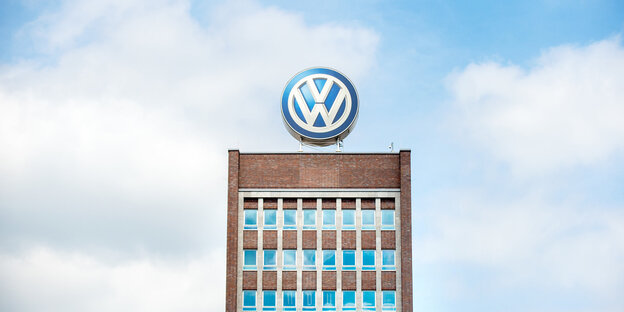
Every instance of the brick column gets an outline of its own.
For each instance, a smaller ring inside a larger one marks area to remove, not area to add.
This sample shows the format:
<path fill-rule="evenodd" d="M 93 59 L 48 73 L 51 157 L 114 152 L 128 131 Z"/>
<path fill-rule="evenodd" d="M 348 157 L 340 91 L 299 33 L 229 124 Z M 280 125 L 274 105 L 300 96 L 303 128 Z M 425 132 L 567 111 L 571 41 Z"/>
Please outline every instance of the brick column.
<path fill-rule="evenodd" d="M 413 308 L 412 299 L 412 244 L 411 221 L 411 152 L 408 150 L 400 150 L 400 188 L 401 230 L 401 275 L 402 279 L 401 292 L 401 311 L 411 312 Z"/>
<path fill-rule="evenodd" d="M 237 278 L 238 226 L 238 208 L 239 168 L 239 150 L 228 150 L 228 202 L 227 225 L 227 240 L 226 259 L 227 263 L 226 276 L 226 294 L 225 311 L 232 312 L 236 311 L 237 297 Z"/>

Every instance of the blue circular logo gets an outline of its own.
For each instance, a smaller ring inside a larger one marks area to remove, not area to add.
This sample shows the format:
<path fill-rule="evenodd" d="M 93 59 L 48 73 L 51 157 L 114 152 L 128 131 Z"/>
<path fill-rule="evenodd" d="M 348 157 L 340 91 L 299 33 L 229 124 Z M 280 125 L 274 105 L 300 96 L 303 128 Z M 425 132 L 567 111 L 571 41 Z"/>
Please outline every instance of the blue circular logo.
<path fill-rule="evenodd" d="M 283 92 L 281 106 L 283 119 L 289 131 L 296 139 L 309 144 L 324 146 L 332 144 L 348 135 L 354 126 L 358 116 L 359 104 L 357 93 L 354 86 L 347 77 L 333 69 L 318 67 L 302 71 L 289 80 Z"/>

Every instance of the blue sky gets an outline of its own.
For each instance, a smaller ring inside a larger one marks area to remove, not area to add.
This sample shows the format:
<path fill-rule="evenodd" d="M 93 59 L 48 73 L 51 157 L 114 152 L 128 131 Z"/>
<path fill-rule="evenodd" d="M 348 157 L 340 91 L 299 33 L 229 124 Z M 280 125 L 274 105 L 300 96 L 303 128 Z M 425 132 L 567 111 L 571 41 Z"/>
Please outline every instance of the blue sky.
<path fill-rule="evenodd" d="M 420 1 L 116 1 L 5 1 L 0 3 L 0 291 L 0 311 L 221 311 L 224 302 L 226 165 L 226 149 L 238 147 L 242 151 L 294 151 L 299 147 L 283 127 L 279 110 L 280 91 L 292 74 L 311 66 L 333 66 L 354 80 L 362 103 L 358 124 L 345 142 L 345 152 L 383 152 L 390 143 L 412 151 L 415 311 L 624 311 L 624 167 L 621 160 L 624 155 L 624 4 L 620 1 L 466 1 L 450 2 Z"/>

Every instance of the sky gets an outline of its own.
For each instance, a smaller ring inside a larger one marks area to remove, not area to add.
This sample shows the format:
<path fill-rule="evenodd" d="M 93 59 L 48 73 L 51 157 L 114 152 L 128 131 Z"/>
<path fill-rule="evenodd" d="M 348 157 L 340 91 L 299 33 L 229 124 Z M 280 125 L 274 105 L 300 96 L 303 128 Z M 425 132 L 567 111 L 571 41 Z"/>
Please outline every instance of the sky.
<path fill-rule="evenodd" d="M 295 152 L 300 146 L 285 130 L 278 107 L 284 85 L 298 71 L 315 65 L 336 68 L 355 82 L 361 104 L 357 125 L 344 142 L 344 152 L 387 152 L 389 144 L 412 151 L 412 200 L 414 311 L 624 312 L 624 5 L 623 1 L 252 1 L 102 0 L 79 1 L 0 0 L 0 311 L 224 311 L 227 148 L 250 152 Z M 336 147 L 306 148 L 306 152 L 333 152 Z"/>

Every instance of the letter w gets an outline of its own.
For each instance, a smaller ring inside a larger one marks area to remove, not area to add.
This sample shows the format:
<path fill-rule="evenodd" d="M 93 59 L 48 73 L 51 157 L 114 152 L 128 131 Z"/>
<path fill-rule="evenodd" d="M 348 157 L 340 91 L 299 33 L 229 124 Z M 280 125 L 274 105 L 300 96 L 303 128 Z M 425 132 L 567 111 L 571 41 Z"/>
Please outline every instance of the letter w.
<path fill-rule="evenodd" d="M 341 88 L 328 112 L 325 102 L 334 82 L 328 79 L 320 92 L 316 87 L 312 79 L 309 78 L 305 83 L 309 89 L 312 96 L 315 102 L 312 110 L 310 110 L 304 97 L 299 88 L 295 90 L 294 96 L 298 103 L 305 120 L 308 125 L 314 125 L 319 113 L 327 126 L 332 124 L 346 97 L 346 91 Z"/>

